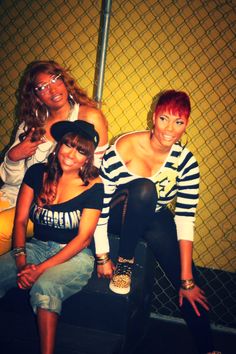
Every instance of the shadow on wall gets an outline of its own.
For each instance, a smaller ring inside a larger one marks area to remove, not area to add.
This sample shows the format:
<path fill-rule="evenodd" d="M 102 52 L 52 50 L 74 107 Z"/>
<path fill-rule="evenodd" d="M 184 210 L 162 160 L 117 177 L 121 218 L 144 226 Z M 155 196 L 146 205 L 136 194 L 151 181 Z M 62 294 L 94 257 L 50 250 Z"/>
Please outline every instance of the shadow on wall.
<path fill-rule="evenodd" d="M 20 123 L 18 120 L 19 114 L 19 107 L 20 93 L 23 82 L 23 81 L 27 67 L 22 73 L 20 78 L 18 87 L 15 93 L 16 103 L 16 104 L 13 111 L 13 117 L 14 115 L 13 122 L 13 128 L 10 133 L 9 131 L 8 133 L 10 137 L 8 144 L 6 144 L 4 148 L 0 152 L 0 162 L 1 164 L 3 160 L 6 153 L 15 140 L 15 136 Z M 1 188 L 1 183 L 0 186 Z"/>
<path fill-rule="evenodd" d="M 147 114 L 146 125 L 147 123 L 146 128 L 147 130 L 151 130 L 151 129 L 153 126 L 153 114 L 155 110 L 156 105 L 159 98 L 162 93 L 166 91 L 164 90 L 162 91 L 161 91 L 156 95 L 153 97 L 149 110 Z M 121 132 L 121 133 L 112 137 L 110 141 L 110 144 L 114 144 L 114 143 L 118 138 L 124 134 L 124 132 Z"/>

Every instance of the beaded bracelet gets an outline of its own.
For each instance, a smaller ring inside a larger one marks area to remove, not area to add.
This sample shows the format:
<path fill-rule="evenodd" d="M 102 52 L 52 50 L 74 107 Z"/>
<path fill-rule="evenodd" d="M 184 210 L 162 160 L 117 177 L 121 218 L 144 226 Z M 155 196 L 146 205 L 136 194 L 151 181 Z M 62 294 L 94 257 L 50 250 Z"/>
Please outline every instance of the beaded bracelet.
<path fill-rule="evenodd" d="M 13 253 L 14 257 L 17 257 L 21 255 L 26 255 L 26 251 L 25 247 L 15 247 L 17 248 L 13 248 Z"/>
<path fill-rule="evenodd" d="M 26 256 L 26 253 L 22 251 L 22 252 L 15 253 L 14 256 L 15 257 L 17 257 L 22 255 Z"/>
<path fill-rule="evenodd" d="M 192 290 L 195 286 L 195 284 L 194 279 L 188 279 L 184 280 L 181 280 L 181 288 L 185 290 Z"/>

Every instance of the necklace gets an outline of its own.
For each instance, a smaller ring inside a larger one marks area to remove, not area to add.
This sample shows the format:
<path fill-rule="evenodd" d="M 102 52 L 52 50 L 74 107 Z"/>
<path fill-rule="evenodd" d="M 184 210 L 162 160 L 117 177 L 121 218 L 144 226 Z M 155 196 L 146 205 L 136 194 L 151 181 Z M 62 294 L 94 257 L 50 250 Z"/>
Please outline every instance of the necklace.
<path fill-rule="evenodd" d="M 42 144 L 39 145 L 34 155 L 30 157 L 31 161 L 31 164 L 37 163 L 41 163 L 46 162 L 47 159 L 49 154 L 51 153 L 55 145 L 56 144 L 48 140 Z"/>
<path fill-rule="evenodd" d="M 35 154 L 28 159 L 31 163 L 29 164 L 31 165 L 35 163 L 42 163 L 46 161 L 48 157 L 48 156 L 52 151 L 56 143 L 49 140 L 48 139 L 46 136 L 43 136 L 45 142 L 39 145 L 38 146 L 36 151 Z M 64 120 L 71 121 L 75 120 L 78 115 L 79 105 L 77 104 L 74 105 L 70 104 L 70 109 L 67 116 Z"/>

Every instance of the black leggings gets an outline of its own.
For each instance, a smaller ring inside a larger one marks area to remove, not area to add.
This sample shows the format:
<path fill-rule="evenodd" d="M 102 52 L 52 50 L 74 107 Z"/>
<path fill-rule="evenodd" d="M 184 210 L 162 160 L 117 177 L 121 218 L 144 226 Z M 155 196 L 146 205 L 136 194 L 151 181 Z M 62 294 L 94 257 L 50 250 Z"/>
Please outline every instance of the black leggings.
<path fill-rule="evenodd" d="M 174 217 L 171 211 L 167 208 L 159 212 L 155 213 L 155 208 L 157 200 L 157 195 L 154 183 L 147 179 L 143 178 L 131 182 L 118 188 L 112 199 L 109 219 L 108 232 L 120 235 L 119 256 L 129 259 L 133 258 L 136 245 L 141 237 L 144 238 L 152 250 L 156 259 L 175 288 L 178 292 L 180 285 L 180 260 L 179 247 Z M 180 309 L 185 320 L 192 334 L 199 353 L 206 353 L 213 350 L 210 326 L 207 311 L 199 304 L 197 305 L 201 316 L 197 316 L 188 300 L 184 299 L 183 305 Z M 196 283 L 199 284 L 199 280 L 195 267 L 193 263 L 193 273 Z"/>

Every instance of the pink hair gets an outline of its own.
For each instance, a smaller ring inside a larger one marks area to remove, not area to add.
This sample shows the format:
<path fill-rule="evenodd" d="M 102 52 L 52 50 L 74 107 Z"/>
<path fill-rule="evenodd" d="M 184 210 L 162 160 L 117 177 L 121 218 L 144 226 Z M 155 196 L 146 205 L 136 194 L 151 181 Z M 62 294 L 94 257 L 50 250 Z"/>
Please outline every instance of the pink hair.
<path fill-rule="evenodd" d="M 165 112 L 171 113 L 177 115 L 181 117 L 189 118 L 191 110 L 191 106 L 189 97 L 185 92 L 173 90 L 169 90 L 162 92 L 158 99 L 155 109 L 155 117 L 156 115 Z"/>

